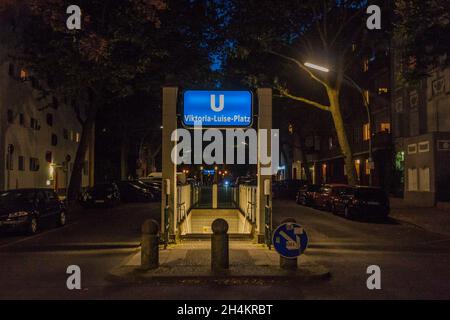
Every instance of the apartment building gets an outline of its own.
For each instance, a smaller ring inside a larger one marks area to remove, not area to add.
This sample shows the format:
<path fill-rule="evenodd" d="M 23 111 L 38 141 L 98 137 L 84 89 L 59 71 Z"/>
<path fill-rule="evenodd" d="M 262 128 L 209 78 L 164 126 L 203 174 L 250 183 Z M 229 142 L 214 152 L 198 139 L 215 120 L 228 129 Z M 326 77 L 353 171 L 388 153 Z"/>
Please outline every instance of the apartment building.
<path fill-rule="evenodd" d="M 402 69 L 414 67 L 414 61 L 405 64 L 400 51 L 394 52 L 393 63 L 393 76 L 394 80 L 392 106 L 393 129 L 396 157 L 396 168 L 399 173 L 398 178 L 403 182 L 404 198 L 408 204 L 422 206 L 433 206 L 442 201 L 450 201 L 450 81 L 450 69 L 433 68 L 428 76 L 412 84 L 404 82 L 401 77 Z"/>
<path fill-rule="evenodd" d="M 80 140 L 81 126 L 72 107 L 70 102 L 63 98 L 51 95 L 43 99 L 36 80 L 24 69 L 10 61 L 3 60 L 0 67 L 0 190 L 33 187 L 50 187 L 64 195 L 69 182 L 78 145 Z M 93 148 L 91 148 L 86 156 L 83 172 L 82 186 L 85 187 L 93 183 Z"/>

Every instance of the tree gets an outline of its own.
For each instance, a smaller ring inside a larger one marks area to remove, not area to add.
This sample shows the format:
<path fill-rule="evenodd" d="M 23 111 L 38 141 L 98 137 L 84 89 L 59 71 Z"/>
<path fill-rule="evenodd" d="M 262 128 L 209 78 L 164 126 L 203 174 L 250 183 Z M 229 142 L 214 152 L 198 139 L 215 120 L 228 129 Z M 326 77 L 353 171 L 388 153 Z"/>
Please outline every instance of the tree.
<path fill-rule="evenodd" d="M 272 1 L 246 1 L 234 0 L 232 5 L 226 3 L 223 8 L 230 10 L 230 19 L 227 31 L 231 38 L 227 57 L 228 61 L 241 60 L 253 65 L 250 69 L 250 75 L 247 79 L 248 83 L 266 83 L 271 76 L 285 77 L 285 81 L 275 79 L 273 86 L 282 96 L 331 114 L 339 143 L 344 158 L 347 178 L 350 184 L 356 184 L 357 180 L 353 156 L 345 126 L 341 96 L 343 85 L 350 85 L 345 73 L 358 72 L 356 67 L 368 51 L 372 42 L 379 38 L 379 33 L 371 31 L 370 42 L 367 36 L 369 32 L 366 28 L 365 1 L 341 1 L 327 0 L 293 1 L 278 3 L 275 7 Z M 267 58 L 267 54 L 275 56 L 289 63 L 290 69 L 283 74 L 270 62 L 272 58 Z M 303 64 L 307 61 L 326 66 L 331 70 L 327 73 L 310 69 Z M 299 82 L 308 86 L 304 96 L 292 92 L 306 89 L 299 86 Z M 298 79 L 298 70 L 309 77 L 310 82 Z M 314 91 L 314 86 L 321 88 L 322 92 Z M 258 62 L 251 62 L 254 58 Z"/>
<path fill-rule="evenodd" d="M 201 1 L 126 0 L 122 1 L 102 0 L 86 0 L 77 2 L 82 12 L 81 30 L 66 30 L 66 3 L 62 0 L 32 0 L 13 3 L 5 10 L 19 10 L 16 21 L 18 44 L 14 49 L 15 57 L 28 67 L 38 79 L 47 80 L 48 85 L 42 87 L 43 96 L 57 92 L 71 99 L 82 127 L 81 138 L 74 162 L 68 193 L 70 199 L 76 199 L 81 186 L 82 168 L 89 143 L 89 139 L 98 113 L 114 110 L 114 106 L 123 102 L 125 98 L 144 92 L 152 96 L 159 94 L 161 83 L 174 82 L 184 83 L 198 75 L 209 67 L 207 43 L 205 39 L 206 31 L 200 32 L 207 15 L 212 9 L 203 6 Z M 196 10 L 198 20 L 191 20 L 192 16 L 177 20 L 176 15 L 184 8 L 190 13 Z M 204 46 L 197 46 L 199 41 L 203 41 Z M 186 40 L 192 35 L 191 41 Z M 197 72 L 191 72 L 197 67 Z"/>
<path fill-rule="evenodd" d="M 450 2 L 447 0 L 430 0 L 426 1 L 418 0 L 401 0 L 395 2 L 395 40 L 403 60 L 411 68 L 402 68 L 403 72 L 402 76 L 409 81 L 413 81 L 429 74 L 430 70 L 434 67 L 446 67 L 450 66 Z"/>

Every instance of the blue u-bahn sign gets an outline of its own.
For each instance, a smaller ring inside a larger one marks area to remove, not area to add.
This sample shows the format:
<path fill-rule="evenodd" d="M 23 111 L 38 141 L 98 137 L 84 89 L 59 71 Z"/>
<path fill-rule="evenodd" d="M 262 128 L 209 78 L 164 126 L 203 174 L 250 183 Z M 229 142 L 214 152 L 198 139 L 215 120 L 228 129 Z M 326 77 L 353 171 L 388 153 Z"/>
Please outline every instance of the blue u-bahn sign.
<path fill-rule="evenodd" d="M 183 103 L 182 121 L 185 127 L 192 127 L 198 123 L 205 127 L 247 127 L 252 125 L 252 93 L 249 91 L 211 91 L 189 90 L 184 92 Z"/>

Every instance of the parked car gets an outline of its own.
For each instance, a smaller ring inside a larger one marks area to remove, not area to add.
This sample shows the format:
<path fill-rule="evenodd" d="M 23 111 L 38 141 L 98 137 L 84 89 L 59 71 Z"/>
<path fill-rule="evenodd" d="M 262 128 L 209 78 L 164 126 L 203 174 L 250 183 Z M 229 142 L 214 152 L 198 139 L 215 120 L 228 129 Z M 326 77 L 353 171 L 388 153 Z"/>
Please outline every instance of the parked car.
<path fill-rule="evenodd" d="M 272 189 L 273 197 L 278 198 L 292 199 L 292 200 L 296 199 L 297 194 L 300 187 L 304 186 L 307 182 L 303 180 L 282 180 L 280 181 L 274 181 L 272 184 Z"/>
<path fill-rule="evenodd" d="M 0 193 L 0 229 L 20 229 L 30 234 L 36 234 L 39 230 L 42 224 L 50 222 L 59 226 L 65 226 L 67 219 L 66 209 L 63 202 L 59 198 L 57 194 L 52 189 L 17 189 L 5 191 Z"/>
<path fill-rule="evenodd" d="M 120 201 L 120 193 L 118 188 L 115 183 L 101 183 L 103 184 L 98 184 L 88 189 L 83 193 L 81 194 L 80 198 L 80 202 L 83 207 L 106 206 L 112 206 L 117 205 Z"/>
<path fill-rule="evenodd" d="M 390 212 L 390 208 L 389 199 L 386 192 L 380 188 L 360 186 L 356 186 L 347 190 L 334 199 L 332 206 L 333 213 L 338 214 L 343 214 L 347 218 L 365 217 L 386 218 Z"/>
<path fill-rule="evenodd" d="M 327 211 L 332 211 L 332 205 L 335 198 L 343 193 L 347 192 L 352 188 L 348 185 L 344 184 L 326 184 L 321 186 L 320 190 L 315 195 L 313 201 L 313 205 L 318 208 L 323 209 Z"/>
<path fill-rule="evenodd" d="M 118 186 L 121 198 L 122 201 L 127 202 L 147 202 L 155 200 L 154 195 L 147 189 L 139 186 L 132 181 L 120 181 L 115 184 Z"/>
<path fill-rule="evenodd" d="M 321 186 L 316 184 L 307 184 L 301 187 L 300 187 L 297 193 L 296 198 L 296 203 L 299 204 L 306 206 L 312 206 L 314 202 L 313 202 L 316 195 L 319 191 Z"/>
<path fill-rule="evenodd" d="M 161 200 L 161 194 L 162 186 L 160 183 L 156 182 L 147 182 L 147 183 L 140 180 L 134 180 L 129 182 L 139 187 L 144 189 L 152 194 L 153 199 L 152 200 L 156 201 Z"/>

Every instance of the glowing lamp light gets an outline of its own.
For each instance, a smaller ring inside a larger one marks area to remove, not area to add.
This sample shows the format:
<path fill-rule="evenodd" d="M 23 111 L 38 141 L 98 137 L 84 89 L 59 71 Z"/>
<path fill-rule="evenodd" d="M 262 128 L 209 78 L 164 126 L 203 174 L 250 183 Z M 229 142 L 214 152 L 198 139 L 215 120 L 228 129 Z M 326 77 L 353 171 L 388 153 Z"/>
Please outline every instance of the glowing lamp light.
<path fill-rule="evenodd" d="M 314 64 L 313 63 L 305 62 L 304 65 L 309 68 L 324 72 L 328 73 L 329 71 L 329 69 L 325 67 Z"/>

